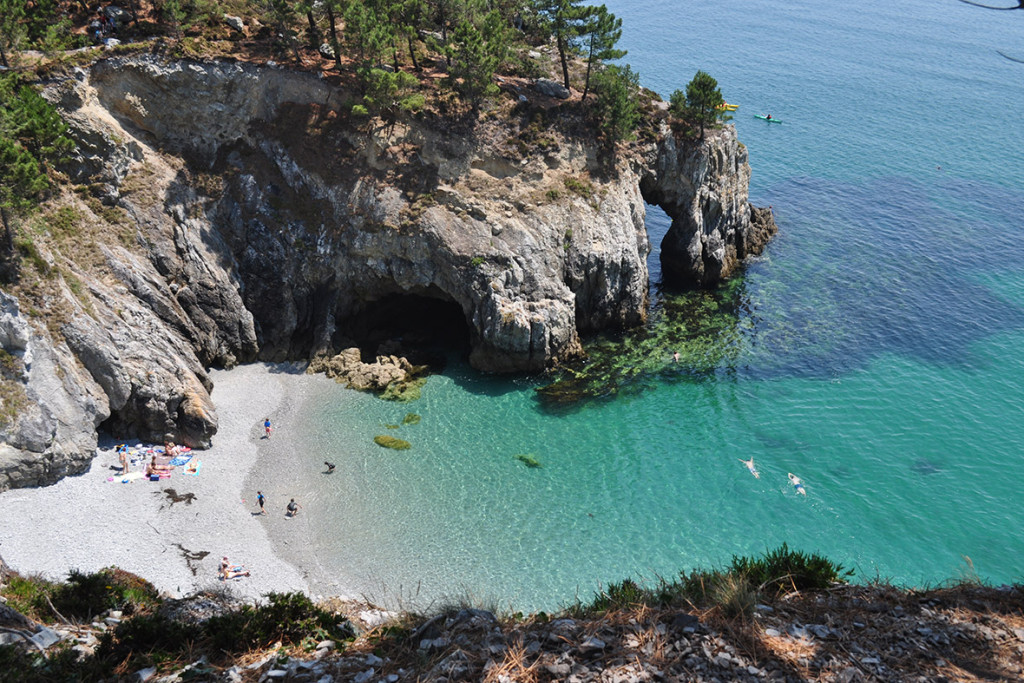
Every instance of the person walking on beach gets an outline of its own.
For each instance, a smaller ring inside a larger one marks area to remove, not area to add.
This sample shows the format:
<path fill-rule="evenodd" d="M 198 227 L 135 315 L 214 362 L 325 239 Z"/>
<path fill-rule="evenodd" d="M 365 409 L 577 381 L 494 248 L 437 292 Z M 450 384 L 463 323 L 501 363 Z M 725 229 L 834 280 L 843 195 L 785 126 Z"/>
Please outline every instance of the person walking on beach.
<path fill-rule="evenodd" d="M 286 507 L 286 517 L 294 517 L 297 513 L 297 511 L 302 507 L 294 500 L 296 499 L 292 498 Z"/>
<path fill-rule="evenodd" d="M 336 467 L 337 466 L 333 463 L 326 461 L 325 460 L 324 464 L 327 468 L 327 472 L 325 473 L 329 474 L 333 473 Z"/>
<path fill-rule="evenodd" d="M 264 421 L 263 425 L 265 429 L 265 438 L 269 439 L 272 431 L 271 422 L 268 416 Z"/>
<path fill-rule="evenodd" d="M 264 507 L 265 502 L 265 498 L 261 491 L 257 491 L 257 500 L 260 510 L 259 514 L 266 514 Z"/>

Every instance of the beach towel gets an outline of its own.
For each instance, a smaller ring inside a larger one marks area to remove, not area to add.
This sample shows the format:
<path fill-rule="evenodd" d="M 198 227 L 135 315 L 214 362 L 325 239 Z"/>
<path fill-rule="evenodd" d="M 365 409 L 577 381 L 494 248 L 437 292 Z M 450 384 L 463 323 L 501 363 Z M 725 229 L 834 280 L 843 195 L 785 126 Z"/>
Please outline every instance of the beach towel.
<path fill-rule="evenodd" d="M 191 454 L 182 454 L 175 457 L 169 461 L 169 464 L 173 466 L 180 466 L 184 465 L 190 461 L 192 457 Z"/>

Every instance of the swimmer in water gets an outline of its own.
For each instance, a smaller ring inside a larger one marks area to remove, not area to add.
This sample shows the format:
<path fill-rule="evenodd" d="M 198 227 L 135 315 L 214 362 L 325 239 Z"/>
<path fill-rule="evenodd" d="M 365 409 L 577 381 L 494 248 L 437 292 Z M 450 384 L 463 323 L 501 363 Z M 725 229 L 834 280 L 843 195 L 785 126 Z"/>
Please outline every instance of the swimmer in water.
<path fill-rule="evenodd" d="M 760 475 L 754 463 L 754 459 L 745 460 L 741 458 L 739 460 L 745 464 L 749 472 L 756 478 L 760 478 Z"/>

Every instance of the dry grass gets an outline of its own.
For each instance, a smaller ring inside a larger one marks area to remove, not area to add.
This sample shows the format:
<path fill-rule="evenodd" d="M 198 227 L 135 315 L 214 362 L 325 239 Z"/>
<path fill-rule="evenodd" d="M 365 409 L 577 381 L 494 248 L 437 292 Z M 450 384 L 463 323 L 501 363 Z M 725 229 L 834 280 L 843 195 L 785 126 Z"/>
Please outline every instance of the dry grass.
<path fill-rule="evenodd" d="M 539 660 L 534 656 L 529 654 L 521 634 L 506 647 L 502 660 L 487 670 L 483 682 L 488 683 L 497 683 L 510 680 L 522 683 L 536 683 L 539 679 Z"/>

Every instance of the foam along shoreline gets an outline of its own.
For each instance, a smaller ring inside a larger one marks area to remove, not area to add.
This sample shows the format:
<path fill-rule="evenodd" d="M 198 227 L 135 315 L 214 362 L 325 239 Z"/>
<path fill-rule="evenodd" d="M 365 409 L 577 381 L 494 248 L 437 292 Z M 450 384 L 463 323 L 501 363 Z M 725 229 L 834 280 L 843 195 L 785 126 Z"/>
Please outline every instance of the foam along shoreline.
<path fill-rule="evenodd" d="M 301 405 L 304 396 L 327 378 L 303 374 L 304 366 L 292 364 L 255 364 L 227 370 L 212 370 L 213 399 L 218 412 L 219 429 L 209 450 L 191 452 L 202 464 L 198 476 L 186 476 L 178 466 L 170 478 L 155 482 L 141 479 L 124 484 L 118 474 L 119 459 L 112 441 L 103 443 L 88 472 L 45 488 L 8 490 L 0 495 L 0 554 L 11 568 L 23 574 L 39 574 L 52 579 L 64 579 L 73 568 L 87 573 L 113 565 L 139 575 L 174 597 L 223 584 L 217 577 L 219 561 L 226 555 L 232 564 L 244 565 L 252 576 L 230 580 L 229 585 L 237 596 L 251 600 L 269 592 L 310 591 L 304 572 L 279 557 L 259 515 L 254 492 L 243 488 L 263 449 L 270 449 L 271 440 L 263 439 L 263 419 L 269 415 L 273 423 L 282 406 Z M 280 430 L 275 424 L 273 443 L 290 438 L 286 425 Z M 268 506 L 268 517 L 276 512 Z"/>

